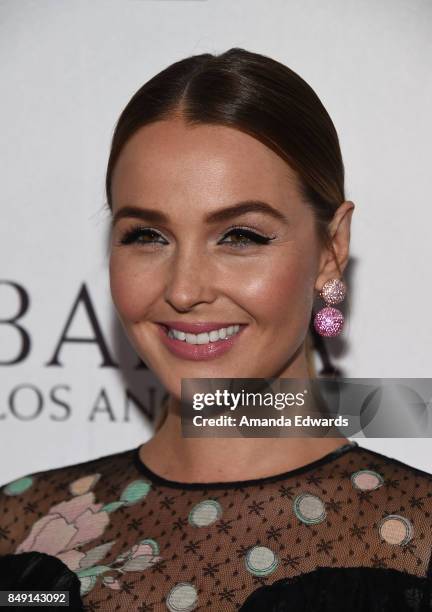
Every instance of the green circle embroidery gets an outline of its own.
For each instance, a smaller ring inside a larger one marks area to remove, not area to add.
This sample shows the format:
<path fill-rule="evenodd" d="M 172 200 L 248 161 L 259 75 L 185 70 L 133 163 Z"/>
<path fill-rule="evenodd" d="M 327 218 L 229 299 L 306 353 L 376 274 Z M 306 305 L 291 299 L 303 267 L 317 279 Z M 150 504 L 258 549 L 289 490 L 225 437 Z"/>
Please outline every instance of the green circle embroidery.
<path fill-rule="evenodd" d="M 196 606 L 198 597 L 196 589 L 191 583 L 184 583 L 177 583 L 171 590 L 168 595 L 166 601 L 167 608 L 172 612 L 191 612 Z"/>
<path fill-rule="evenodd" d="M 10 483 L 4 488 L 4 492 L 6 495 L 13 496 L 21 494 L 26 491 L 32 486 L 33 482 L 33 478 L 31 476 L 27 476 L 16 480 Z"/>
<path fill-rule="evenodd" d="M 190 511 L 188 519 L 191 525 L 197 527 L 203 527 L 211 525 L 221 517 L 223 512 L 220 504 L 217 501 L 209 499 L 201 502 L 194 506 L 194 508 Z"/>
<path fill-rule="evenodd" d="M 326 514 L 324 502 L 317 496 L 309 493 L 302 493 L 294 499 L 293 508 L 297 518 L 306 524 L 316 524 L 324 521 Z"/>
<path fill-rule="evenodd" d="M 246 555 L 245 560 L 246 567 L 249 572 L 256 576 L 266 576 L 274 572 L 279 563 L 277 555 L 270 549 L 264 546 L 255 546 L 249 550 Z"/>

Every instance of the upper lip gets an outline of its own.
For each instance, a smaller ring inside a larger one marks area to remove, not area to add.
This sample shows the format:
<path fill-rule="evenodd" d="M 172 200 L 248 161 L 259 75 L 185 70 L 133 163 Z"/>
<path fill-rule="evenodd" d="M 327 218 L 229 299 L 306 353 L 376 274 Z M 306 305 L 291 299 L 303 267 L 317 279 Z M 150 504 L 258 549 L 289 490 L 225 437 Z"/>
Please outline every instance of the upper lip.
<path fill-rule="evenodd" d="M 224 322 L 199 322 L 189 323 L 178 321 L 160 321 L 159 324 L 171 328 L 188 333 L 192 333 L 197 334 L 207 332 L 221 328 L 225 328 L 236 325 L 245 325 L 240 323 Z"/>

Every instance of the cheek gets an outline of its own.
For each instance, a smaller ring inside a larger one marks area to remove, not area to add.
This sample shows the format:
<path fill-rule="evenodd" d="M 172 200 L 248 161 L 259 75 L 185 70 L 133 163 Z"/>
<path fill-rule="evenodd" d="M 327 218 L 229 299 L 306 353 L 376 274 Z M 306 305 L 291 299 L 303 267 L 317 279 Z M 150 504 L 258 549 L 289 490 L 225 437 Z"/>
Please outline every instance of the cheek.
<path fill-rule="evenodd" d="M 109 269 L 111 294 L 113 301 L 118 313 L 125 325 L 133 323 L 140 320 L 158 292 L 157 283 L 157 278 L 149 267 L 139 269 L 134 262 L 129 258 L 119 254 L 111 256 Z"/>
<path fill-rule="evenodd" d="M 274 255 L 261 261 L 257 261 L 250 274 L 243 276 L 243 281 L 238 284 L 238 299 L 256 320 L 273 326 L 277 329 L 278 325 L 285 325 L 289 322 L 303 326 L 308 324 L 313 300 L 315 273 L 315 261 L 312 254 L 292 245 L 275 250 Z"/>

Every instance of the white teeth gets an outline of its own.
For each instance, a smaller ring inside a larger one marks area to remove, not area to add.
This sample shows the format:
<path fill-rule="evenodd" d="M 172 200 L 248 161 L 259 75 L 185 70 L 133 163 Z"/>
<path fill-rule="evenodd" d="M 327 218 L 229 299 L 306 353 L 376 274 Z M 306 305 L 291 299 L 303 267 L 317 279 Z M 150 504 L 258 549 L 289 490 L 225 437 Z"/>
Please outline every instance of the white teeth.
<path fill-rule="evenodd" d="M 197 334 L 187 333 L 170 328 L 168 332 L 168 337 L 184 341 L 190 344 L 207 344 L 210 342 L 215 342 L 226 338 L 238 332 L 240 328 L 240 325 L 234 325 L 227 328 L 221 328 L 217 330 L 213 330 L 209 332 L 205 332 Z"/>

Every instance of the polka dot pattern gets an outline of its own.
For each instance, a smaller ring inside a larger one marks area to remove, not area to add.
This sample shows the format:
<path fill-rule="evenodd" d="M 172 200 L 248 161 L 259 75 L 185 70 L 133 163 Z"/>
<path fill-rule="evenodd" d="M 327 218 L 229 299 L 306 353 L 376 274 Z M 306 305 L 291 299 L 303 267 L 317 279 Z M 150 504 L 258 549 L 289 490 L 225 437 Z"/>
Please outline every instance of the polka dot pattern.
<path fill-rule="evenodd" d="M 293 506 L 297 518 L 304 523 L 309 524 L 315 524 L 324 521 L 326 514 L 324 503 L 320 497 L 309 493 L 303 493 L 295 498 Z"/>
<path fill-rule="evenodd" d="M 394 545 L 399 545 L 404 546 L 413 538 L 413 527 L 410 521 L 404 516 L 393 514 L 395 515 L 388 515 L 381 520 L 379 527 L 379 533 L 382 539 L 388 543 Z"/>
<path fill-rule="evenodd" d="M 24 476 L 0 489 L 0 555 L 15 551 L 21 546 L 30 551 L 35 545 L 48 547 L 79 571 L 85 609 L 107 612 L 184 612 L 196 610 L 231 612 L 238 609 L 255 590 L 283 578 L 311 572 L 318 566 L 392 568 L 417 576 L 427 575 L 432 549 L 432 477 L 400 462 L 360 447 L 351 446 L 301 469 L 250 482 L 185 485 L 160 478 L 137 461 L 134 449 L 80 464 Z M 61 525 L 65 525 L 72 535 L 60 539 Z"/>
<path fill-rule="evenodd" d="M 217 521 L 222 515 L 222 507 L 216 500 L 205 500 L 194 506 L 189 515 L 189 522 L 192 526 L 199 527 L 205 527 L 210 525 Z"/>
<path fill-rule="evenodd" d="M 170 612 L 189 612 L 196 608 L 197 600 L 197 592 L 195 586 L 189 583 L 179 583 L 174 586 L 168 594 L 167 599 L 167 607 Z"/>
<path fill-rule="evenodd" d="M 248 551 L 245 558 L 246 567 L 249 572 L 257 576 L 267 576 L 274 572 L 278 564 L 278 559 L 276 554 L 270 549 L 264 546 L 255 546 Z"/>
<path fill-rule="evenodd" d="M 371 491 L 376 489 L 382 486 L 384 482 L 383 477 L 378 473 L 372 470 L 369 470 L 360 470 L 352 474 L 351 479 L 353 486 L 357 489 L 364 491 Z"/>

